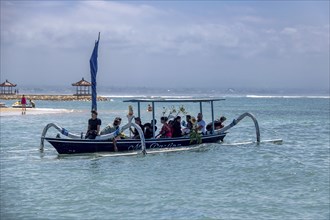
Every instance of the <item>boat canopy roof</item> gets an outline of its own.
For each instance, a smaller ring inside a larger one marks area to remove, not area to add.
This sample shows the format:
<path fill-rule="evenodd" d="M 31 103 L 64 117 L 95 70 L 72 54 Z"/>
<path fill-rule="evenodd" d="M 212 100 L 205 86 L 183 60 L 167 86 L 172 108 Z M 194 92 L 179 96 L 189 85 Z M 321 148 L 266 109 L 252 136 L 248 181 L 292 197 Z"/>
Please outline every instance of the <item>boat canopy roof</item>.
<path fill-rule="evenodd" d="M 152 119 L 155 120 L 155 110 L 154 112 L 155 103 L 166 103 L 164 102 L 171 103 L 176 102 L 181 103 L 186 102 L 195 103 L 199 103 L 200 109 L 199 113 L 203 113 L 202 103 L 209 103 L 211 104 L 211 108 L 212 126 L 214 130 L 214 115 L 213 102 L 218 101 L 222 101 L 226 99 L 220 98 L 138 98 L 140 99 L 135 99 L 125 100 L 122 102 L 130 102 L 137 103 L 138 107 L 138 117 L 140 117 L 141 113 L 140 103 L 151 103 L 152 105 L 151 112 L 152 110 Z M 153 129 L 154 139 L 155 137 L 155 128 L 153 125 Z"/>
<path fill-rule="evenodd" d="M 226 99 L 218 98 L 142 98 L 140 99 L 136 99 L 124 100 L 124 102 L 139 102 L 137 103 L 144 102 L 155 102 L 153 103 L 162 102 L 205 102 L 222 101 Z"/>

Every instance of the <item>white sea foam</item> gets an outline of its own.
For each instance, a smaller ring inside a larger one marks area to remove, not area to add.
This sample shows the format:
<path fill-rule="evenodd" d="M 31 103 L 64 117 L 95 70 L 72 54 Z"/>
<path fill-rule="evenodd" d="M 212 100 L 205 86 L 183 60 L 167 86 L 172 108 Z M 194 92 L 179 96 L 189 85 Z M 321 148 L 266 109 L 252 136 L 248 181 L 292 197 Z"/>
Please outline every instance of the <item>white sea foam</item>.
<path fill-rule="evenodd" d="M 316 96 L 318 95 L 313 96 L 305 95 L 307 96 L 301 95 L 302 96 L 294 95 L 246 95 L 247 98 L 295 98 L 293 99 L 302 98 L 314 98 L 321 99 L 319 98 L 329 99 L 330 97 L 330 96 Z"/>
<path fill-rule="evenodd" d="M 103 97 L 110 98 L 146 98 L 150 96 L 138 95 L 102 95 Z"/>
<path fill-rule="evenodd" d="M 133 99 L 138 98 L 191 98 L 194 96 L 182 95 L 164 95 L 166 96 L 162 95 L 101 95 L 104 97 L 111 98 L 109 99 L 116 98 L 135 98 Z"/>
<path fill-rule="evenodd" d="M 229 94 L 231 95 L 225 94 L 221 94 L 220 96 L 224 98 L 258 98 L 262 99 L 262 98 L 266 99 L 273 98 L 283 98 L 287 99 L 290 98 L 294 99 L 301 98 L 322 99 L 330 99 L 330 96 L 322 95 L 255 95 L 247 94 L 249 95 L 239 94 Z M 109 101 L 114 101 L 112 100 L 118 98 L 127 99 L 148 98 L 176 98 L 180 99 L 196 97 L 219 97 L 219 95 L 210 94 L 206 94 L 202 95 L 201 94 L 191 95 L 183 95 L 179 94 L 181 95 L 103 95 L 101 96 L 106 97 L 112 99 Z"/>

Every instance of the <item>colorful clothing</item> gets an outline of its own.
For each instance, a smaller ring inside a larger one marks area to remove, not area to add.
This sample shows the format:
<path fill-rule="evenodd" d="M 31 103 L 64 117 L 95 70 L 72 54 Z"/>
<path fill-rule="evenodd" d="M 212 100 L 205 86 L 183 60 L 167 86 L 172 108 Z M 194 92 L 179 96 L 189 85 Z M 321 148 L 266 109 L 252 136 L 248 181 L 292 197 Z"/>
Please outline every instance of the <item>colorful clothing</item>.
<path fill-rule="evenodd" d="M 170 138 L 172 137 L 172 133 L 171 129 L 169 125 L 165 123 L 162 128 L 160 132 L 161 136 L 161 137 Z"/>
<path fill-rule="evenodd" d="M 22 97 L 21 102 L 22 105 L 26 105 L 26 98 L 24 97 Z"/>

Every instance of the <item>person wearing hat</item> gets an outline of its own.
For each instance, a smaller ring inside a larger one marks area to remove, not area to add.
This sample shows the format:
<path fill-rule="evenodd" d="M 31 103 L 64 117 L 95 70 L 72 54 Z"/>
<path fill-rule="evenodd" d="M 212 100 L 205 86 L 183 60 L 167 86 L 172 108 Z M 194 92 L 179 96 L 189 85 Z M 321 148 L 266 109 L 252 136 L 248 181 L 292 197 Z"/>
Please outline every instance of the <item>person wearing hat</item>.
<path fill-rule="evenodd" d="M 85 136 L 86 139 L 95 139 L 100 133 L 101 119 L 97 118 L 98 112 L 94 110 L 91 111 L 92 116 L 93 117 L 89 119 L 88 124 L 88 129 Z"/>
<path fill-rule="evenodd" d="M 119 127 L 121 123 L 121 119 L 122 120 L 120 117 L 116 117 L 113 122 L 112 124 L 108 124 L 101 132 L 101 135 L 109 134 L 117 130 Z"/>
<path fill-rule="evenodd" d="M 118 129 L 119 129 L 120 123 L 121 125 L 121 120 L 123 120 L 119 117 L 116 117 L 113 122 L 111 126 L 111 124 L 109 124 L 101 131 L 101 135 L 113 133 L 114 132 Z M 124 138 L 124 134 L 120 133 L 119 135 L 114 138 L 113 139 L 114 151 L 118 152 L 117 144 L 116 144 L 118 139 L 119 141 L 123 136 Z"/>

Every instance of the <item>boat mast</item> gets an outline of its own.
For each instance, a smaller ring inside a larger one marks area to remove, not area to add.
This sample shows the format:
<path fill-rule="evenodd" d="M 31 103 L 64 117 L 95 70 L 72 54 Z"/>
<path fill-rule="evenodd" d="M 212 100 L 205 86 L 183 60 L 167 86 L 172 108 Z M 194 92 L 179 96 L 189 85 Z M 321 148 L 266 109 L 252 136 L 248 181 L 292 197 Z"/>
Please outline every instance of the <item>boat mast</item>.
<path fill-rule="evenodd" d="M 213 101 L 211 101 L 211 111 L 212 125 L 212 134 L 215 129 L 214 122 L 214 110 Z"/>
<path fill-rule="evenodd" d="M 98 48 L 100 37 L 100 33 L 99 31 L 98 39 L 99 40 L 95 41 L 95 45 L 90 59 L 90 71 L 91 75 L 92 93 L 92 110 L 97 110 L 97 100 L 96 83 L 96 78 L 98 67 L 97 61 L 98 55 Z"/>
<path fill-rule="evenodd" d="M 155 122 L 155 109 L 154 102 L 152 102 L 152 118 L 153 118 L 152 122 Z M 155 138 L 155 131 L 156 133 L 155 128 L 155 123 L 152 124 L 153 130 L 153 138 Z"/>

